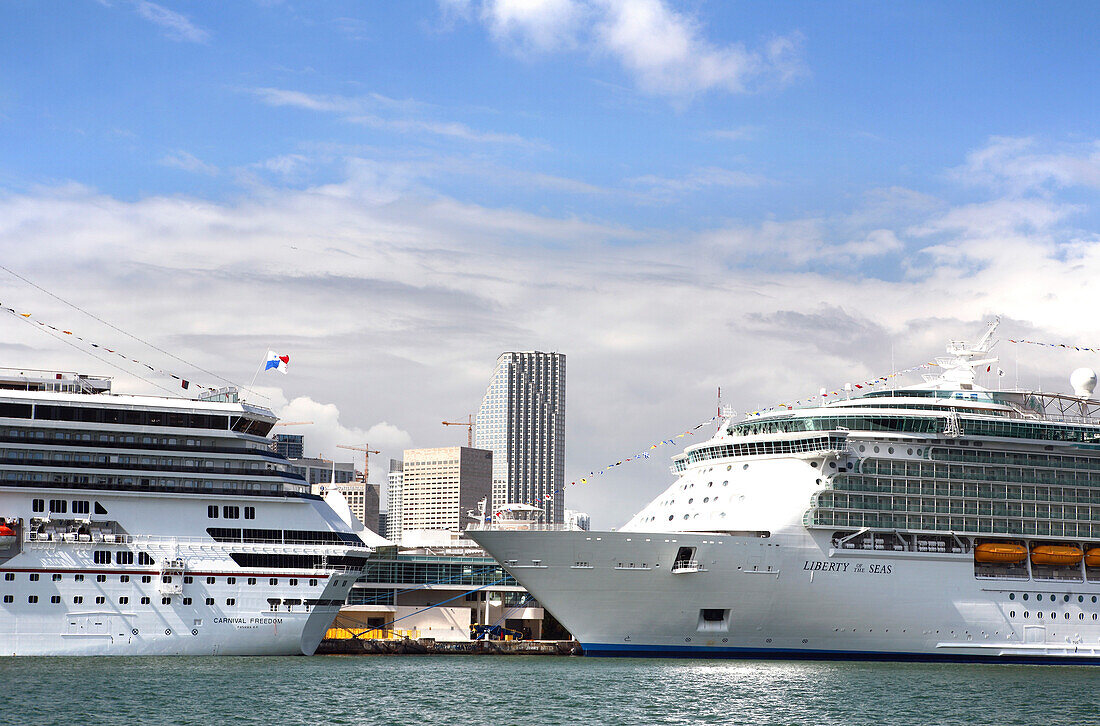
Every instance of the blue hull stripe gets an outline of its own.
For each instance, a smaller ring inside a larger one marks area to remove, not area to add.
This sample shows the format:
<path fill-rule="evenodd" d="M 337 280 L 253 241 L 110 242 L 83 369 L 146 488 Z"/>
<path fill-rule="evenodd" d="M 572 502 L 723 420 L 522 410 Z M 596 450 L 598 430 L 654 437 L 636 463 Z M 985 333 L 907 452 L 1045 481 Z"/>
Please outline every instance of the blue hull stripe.
<path fill-rule="evenodd" d="M 585 656 L 605 657 L 729 658 L 793 660 L 836 660 L 981 663 L 1048 664 L 1085 664 L 1100 665 L 1100 655 L 1094 656 L 1029 655 L 1021 654 L 992 655 L 937 653 L 828 650 L 699 646 L 682 646 L 582 643 Z"/>

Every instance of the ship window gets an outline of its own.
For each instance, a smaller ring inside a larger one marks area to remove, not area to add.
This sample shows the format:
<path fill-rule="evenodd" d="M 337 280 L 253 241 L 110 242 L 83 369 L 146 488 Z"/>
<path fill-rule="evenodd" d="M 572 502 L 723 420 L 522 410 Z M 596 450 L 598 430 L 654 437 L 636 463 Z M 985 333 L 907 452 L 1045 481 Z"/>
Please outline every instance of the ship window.
<path fill-rule="evenodd" d="M 44 499 L 32 499 L 32 512 L 44 512 Z"/>
<path fill-rule="evenodd" d="M 30 595 L 29 597 L 28 595 L 28 603 L 37 603 L 38 601 L 38 596 L 34 595 Z"/>
<path fill-rule="evenodd" d="M 249 506 L 244 507 L 244 519 L 256 519 L 255 512 L 255 507 Z"/>
<path fill-rule="evenodd" d="M 192 603 L 192 598 L 188 597 L 184 597 L 183 600 L 183 604 L 186 605 L 191 605 Z"/>
<path fill-rule="evenodd" d="M 111 551 L 105 551 L 97 550 L 93 552 L 93 560 L 95 564 L 110 564 L 111 560 Z"/>
<path fill-rule="evenodd" d="M 209 575 L 206 579 L 206 583 L 209 584 L 214 584 L 217 578 L 210 576 Z"/>
<path fill-rule="evenodd" d="M 192 584 L 193 582 L 193 577 L 191 576 L 184 576 L 184 583 L 187 584 Z"/>
<path fill-rule="evenodd" d="M 222 506 L 222 514 L 223 518 L 230 519 L 237 519 L 240 517 L 239 512 L 239 507 L 235 506 Z"/>
<path fill-rule="evenodd" d="M 298 580 L 292 577 L 289 581 L 290 586 L 297 586 L 298 584 Z"/>
<path fill-rule="evenodd" d="M 214 598 L 209 597 L 205 599 L 205 605 L 210 606 L 214 605 Z"/>
<path fill-rule="evenodd" d="M 154 561 L 152 557 L 147 553 L 143 552 L 138 552 L 138 561 L 139 565 L 153 565 Z"/>
<path fill-rule="evenodd" d="M 78 574 L 74 575 L 74 580 L 78 582 L 80 582 L 84 581 L 84 575 L 82 574 Z"/>
<path fill-rule="evenodd" d="M 141 579 L 141 582 L 147 584 L 151 582 L 151 576 L 147 575 L 143 575 Z"/>
<path fill-rule="evenodd" d="M 1010 617 L 1014 618 L 1016 616 L 1016 612 L 1014 611 L 1010 611 Z"/>
<path fill-rule="evenodd" d="M 1027 593 L 1025 593 L 1022 595 L 1022 599 L 1026 601 L 1029 597 Z"/>
<path fill-rule="evenodd" d="M 171 597 L 167 596 L 163 597 L 162 598 L 162 605 L 170 605 L 171 603 Z"/>
<path fill-rule="evenodd" d="M 1071 597 L 1067 594 L 1063 596 L 1064 603 L 1065 602 L 1069 602 L 1070 598 Z"/>
<path fill-rule="evenodd" d="M 317 586 L 318 582 L 316 579 L 310 579 L 309 582 L 309 586 Z"/>
<path fill-rule="evenodd" d="M 1012 600 L 1016 599 L 1015 598 L 1015 593 L 1010 593 L 1009 595 L 1009 599 Z"/>
<path fill-rule="evenodd" d="M 163 583 L 172 583 L 173 579 L 171 575 L 163 575 L 161 579 L 162 584 Z"/>
<path fill-rule="evenodd" d="M 62 579 L 62 575 L 58 573 L 56 573 L 52 575 L 52 580 L 55 581 L 61 581 Z"/>
<path fill-rule="evenodd" d="M 105 574 L 101 574 L 96 576 L 96 581 L 102 583 L 102 582 L 106 582 L 107 577 Z"/>
<path fill-rule="evenodd" d="M 100 515 L 105 515 L 109 513 L 107 511 L 97 500 L 94 504 L 94 508 L 95 514 Z"/>
<path fill-rule="evenodd" d="M 96 597 L 96 604 L 105 604 L 105 597 L 103 596 L 100 596 Z"/>
<path fill-rule="evenodd" d="M 1078 602 L 1080 603 L 1084 601 L 1084 596 L 1079 595 L 1078 598 Z"/>
<path fill-rule="evenodd" d="M 133 564 L 134 558 L 133 552 L 127 551 L 119 551 L 115 553 L 115 560 L 116 564 L 125 565 Z"/>
<path fill-rule="evenodd" d="M 87 514 L 90 510 L 90 503 L 86 500 L 72 500 L 72 510 L 74 514 Z"/>
<path fill-rule="evenodd" d="M 249 577 L 251 578 L 247 578 L 247 584 L 250 585 L 256 585 L 257 583 L 257 578 L 253 577 Z"/>
<path fill-rule="evenodd" d="M 81 596 L 75 596 L 73 599 L 74 604 L 82 604 L 83 602 L 83 597 Z"/>
<path fill-rule="evenodd" d="M 145 605 L 149 605 L 150 603 L 150 598 L 146 596 L 147 597 L 142 597 L 140 601 L 140 604 Z"/>
<path fill-rule="evenodd" d="M 1024 611 L 1023 616 L 1025 619 L 1029 617 L 1029 613 L 1028 611 Z"/>
<path fill-rule="evenodd" d="M 4 579 L 7 581 L 11 581 L 15 579 L 15 574 L 13 573 L 5 573 Z"/>
<path fill-rule="evenodd" d="M 38 581 L 40 577 L 38 573 L 34 573 L 29 575 L 29 580 L 32 581 Z"/>
<path fill-rule="evenodd" d="M 269 584 L 272 585 L 278 585 L 278 579 L 276 578 L 270 578 L 269 580 Z"/>
<path fill-rule="evenodd" d="M 58 604 L 62 601 L 61 600 L 60 596 L 51 596 L 51 603 L 54 604 Z"/>
<path fill-rule="evenodd" d="M 236 578 L 234 577 L 228 577 L 227 580 L 227 584 L 236 584 Z"/>
<path fill-rule="evenodd" d="M 119 604 L 123 605 L 128 604 L 129 600 L 130 599 L 126 596 L 123 596 L 119 597 Z"/>
<path fill-rule="evenodd" d="M 49 507 L 51 513 L 66 513 L 67 509 L 67 500 L 50 500 Z"/>
<path fill-rule="evenodd" d="M 226 604 L 227 606 L 231 606 L 235 605 L 235 599 L 233 598 L 230 598 L 226 599 Z"/>
<path fill-rule="evenodd" d="M 14 601 L 14 597 L 11 595 L 5 595 L 4 598 L 4 603 L 11 603 Z"/>
<path fill-rule="evenodd" d="M 218 518 L 218 507 L 215 505 L 209 505 L 207 513 L 208 518 Z"/>
<path fill-rule="evenodd" d="M 120 578 L 120 582 L 122 583 L 126 583 L 130 582 L 130 576 L 128 575 L 121 575 Z"/>

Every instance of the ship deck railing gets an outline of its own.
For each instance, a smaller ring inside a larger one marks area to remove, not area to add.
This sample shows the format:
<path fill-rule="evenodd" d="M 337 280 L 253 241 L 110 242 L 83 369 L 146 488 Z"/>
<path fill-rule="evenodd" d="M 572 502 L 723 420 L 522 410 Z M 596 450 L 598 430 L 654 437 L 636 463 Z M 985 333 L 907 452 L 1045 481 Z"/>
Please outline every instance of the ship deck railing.
<path fill-rule="evenodd" d="M 292 542 L 269 542 L 242 540 L 219 541 L 211 537 L 114 534 L 82 534 L 27 531 L 24 537 L 24 542 L 30 544 L 100 545 L 120 545 L 125 544 L 159 546 L 183 545 L 192 546 L 216 546 L 220 549 L 226 548 L 257 547 L 269 548 L 276 547 L 283 551 L 292 547 L 310 547 L 323 546 L 335 550 L 358 549 L 370 549 L 366 543 L 359 544 L 352 542 L 336 542 L 321 540 L 304 540 Z"/>

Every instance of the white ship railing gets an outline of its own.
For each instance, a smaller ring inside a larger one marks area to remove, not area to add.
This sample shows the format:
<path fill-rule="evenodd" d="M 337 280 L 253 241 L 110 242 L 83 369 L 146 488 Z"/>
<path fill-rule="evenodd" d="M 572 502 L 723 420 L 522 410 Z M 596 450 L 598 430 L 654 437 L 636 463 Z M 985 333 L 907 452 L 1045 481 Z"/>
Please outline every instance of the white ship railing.
<path fill-rule="evenodd" d="M 28 531 L 24 538 L 24 543 L 37 544 L 114 545 L 123 544 L 148 545 L 195 545 L 239 548 L 248 547 L 276 548 L 280 551 L 286 551 L 290 548 L 305 547 L 323 547 L 335 550 L 365 550 L 369 553 L 371 549 L 367 544 L 348 543 L 316 540 L 298 541 L 289 543 L 230 540 L 217 540 L 211 537 L 115 534 L 82 534 Z"/>

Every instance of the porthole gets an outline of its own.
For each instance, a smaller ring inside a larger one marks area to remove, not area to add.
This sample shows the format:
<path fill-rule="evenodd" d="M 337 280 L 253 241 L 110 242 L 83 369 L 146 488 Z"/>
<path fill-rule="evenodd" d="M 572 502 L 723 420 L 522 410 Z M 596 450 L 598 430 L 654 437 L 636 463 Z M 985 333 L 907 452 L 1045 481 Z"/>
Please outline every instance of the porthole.
<path fill-rule="evenodd" d="M 923 455 L 922 454 L 922 449 L 918 448 L 917 450 L 916 448 L 916 454 L 919 456 Z"/>
<path fill-rule="evenodd" d="M 770 643 L 772 642 L 772 638 L 767 638 L 766 641 L 766 643 Z"/>
<path fill-rule="evenodd" d="M 689 519 L 689 515 L 684 513 L 683 518 L 685 520 Z"/>
<path fill-rule="evenodd" d="M 865 452 L 866 450 L 866 446 L 861 444 L 859 447 L 859 451 L 861 452 Z"/>
<path fill-rule="evenodd" d="M 1039 618 L 1043 618 L 1044 614 L 1043 611 L 1038 611 L 1037 613 L 1037 617 Z"/>
<path fill-rule="evenodd" d="M 879 453 L 880 451 L 880 447 L 876 445 L 873 448 L 874 453 Z"/>
<path fill-rule="evenodd" d="M 1009 595 L 1009 599 L 1012 600 L 1016 599 L 1015 598 L 1015 593 L 1010 593 Z"/>
<path fill-rule="evenodd" d="M 1069 619 L 1070 617 L 1070 615 L 1067 611 L 1064 615 L 1065 619 Z"/>
<path fill-rule="evenodd" d="M 1091 601 L 1092 603 L 1096 603 L 1097 601 L 1097 596 L 1093 595 L 1095 596 L 1092 596 Z"/>
<path fill-rule="evenodd" d="M 730 481 L 726 480 L 724 482 L 723 480 L 722 486 L 724 487 L 728 486 L 729 482 Z"/>
<path fill-rule="evenodd" d="M 709 481 L 711 482 L 708 482 L 708 488 L 713 487 L 713 481 Z"/>
<path fill-rule="evenodd" d="M 743 470 L 747 470 L 749 467 L 750 466 L 746 463 L 747 464 L 743 464 Z"/>
<path fill-rule="evenodd" d="M 709 497 L 705 497 L 703 501 L 703 503 L 708 503 L 709 501 Z"/>
<path fill-rule="evenodd" d="M 1014 611 L 1010 611 L 1010 617 L 1014 618 L 1015 616 L 1016 618 L 1016 612 Z"/>
<path fill-rule="evenodd" d="M 894 452 L 894 448 L 893 447 L 889 447 L 888 449 L 888 453 L 891 454 L 895 453 Z"/>
<path fill-rule="evenodd" d="M 812 468 L 817 468 L 819 464 L 815 461 L 814 461 L 810 463 Z"/>
<path fill-rule="evenodd" d="M 668 520 L 671 521 L 674 519 L 674 515 L 669 515 Z"/>
<path fill-rule="evenodd" d="M 831 461 L 829 464 L 830 468 L 835 469 L 837 466 L 836 462 Z"/>
<path fill-rule="evenodd" d="M 907 448 L 907 453 L 908 455 L 912 455 L 913 453 L 913 449 L 911 448 Z"/>
<path fill-rule="evenodd" d="M 688 500 L 688 504 L 690 504 L 694 502 L 693 498 L 689 498 Z"/>
<path fill-rule="evenodd" d="M 1078 602 L 1080 603 L 1084 601 L 1084 596 L 1079 595 L 1078 598 Z"/>
<path fill-rule="evenodd" d="M 1022 595 L 1022 599 L 1025 601 L 1027 601 L 1029 597 L 1027 593 L 1025 593 Z"/>
<path fill-rule="evenodd" d="M 721 512 L 719 516 L 723 518 L 727 516 L 726 512 Z"/>
<path fill-rule="evenodd" d="M 727 471 L 733 470 L 732 469 L 732 465 L 727 465 Z"/>
<path fill-rule="evenodd" d="M 1063 598 L 1064 602 L 1069 602 L 1070 598 L 1070 597 L 1067 593 Z"/>
<path fill-rule="evenodd" d="M 1026 620 L 1029 616 L 1029 612 L 1028 611 L 1024 611 L 1023 616 Z"/>
<path fill-rule="evenodd" d="M 1082 612 L 1083 613 L 1079 613 L 1079 618 L 1080 620 L 1084 620 L 1084 613 Z"/>

